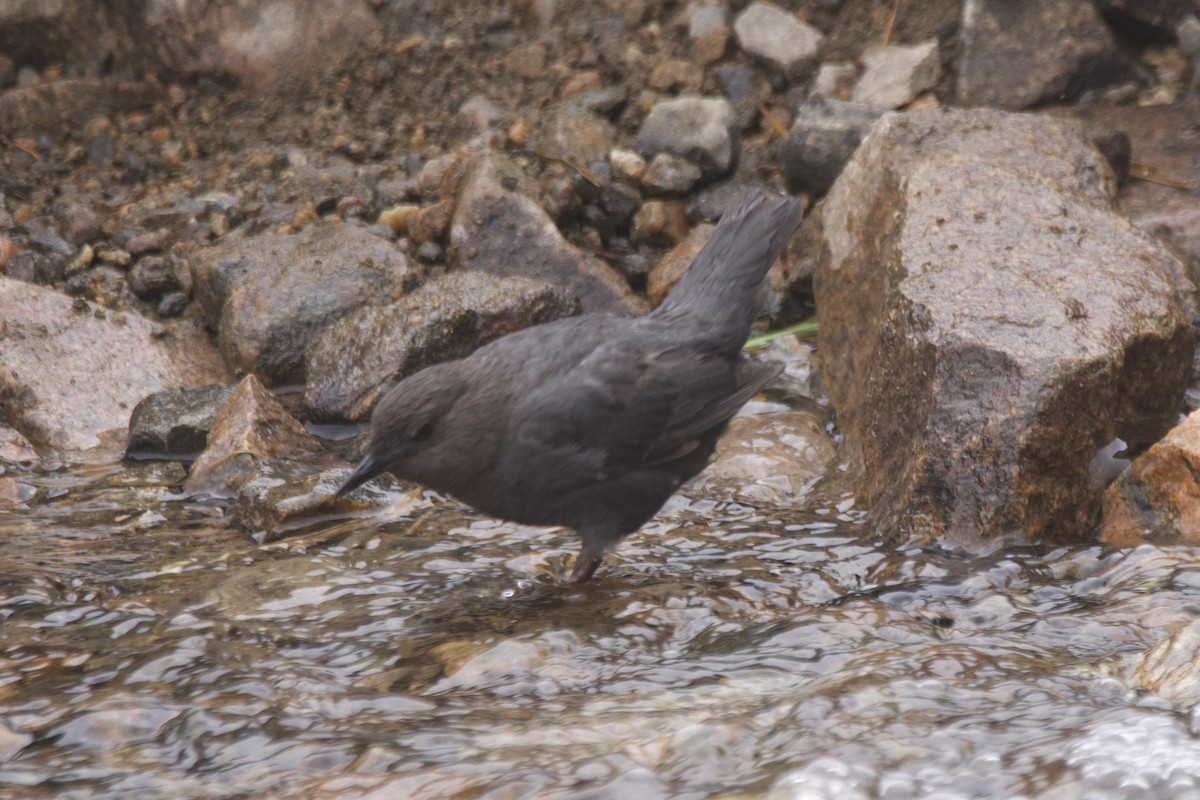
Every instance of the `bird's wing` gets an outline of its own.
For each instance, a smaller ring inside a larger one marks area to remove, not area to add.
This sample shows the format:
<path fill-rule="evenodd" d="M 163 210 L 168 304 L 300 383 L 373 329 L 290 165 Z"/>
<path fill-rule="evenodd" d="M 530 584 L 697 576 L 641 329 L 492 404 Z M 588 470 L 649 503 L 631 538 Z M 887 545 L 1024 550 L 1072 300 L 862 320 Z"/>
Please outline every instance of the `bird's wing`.
<path fill-rule="evenodd" d="M 776 364 L 738 360 L 684 346 L 655 349 L 640 348 L 622 337 L 599 346 L 567 372 L 545 384 L 526 400 L 518 417 L 523 421 L 518 435 L 528 443 L 554 449 L 576 450 L 597 457 L 607 471 L 644 467 L 671 460 L 695 449 L 701 435 L 728 420 L 745 401 L 780 371 Z"/>

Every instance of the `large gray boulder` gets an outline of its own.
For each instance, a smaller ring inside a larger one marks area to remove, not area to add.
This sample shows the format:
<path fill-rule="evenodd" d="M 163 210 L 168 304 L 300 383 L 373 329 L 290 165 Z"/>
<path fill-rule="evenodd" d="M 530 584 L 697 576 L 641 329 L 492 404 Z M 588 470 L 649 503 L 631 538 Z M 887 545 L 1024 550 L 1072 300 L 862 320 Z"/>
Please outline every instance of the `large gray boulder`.
<path fill-rule="evenodd" d="M 850 461 L 861 470 L 860 494 L 881 533 L 978 551 L 1010 541 L 1067 540 L 1083 536 L 1098 520 L 1100 487 L 1089 484 L 1089 464 L 1097 450 L 1117 436 L 1131 443 L 1152 441 L 1173 424 L 1181 404 L 1194 346 L 1194 290 L 1175 257 L 1113 210 L 1116 185 L 1110 168 L 1073 122 L 984 110 L 890 114 L 881 119 L 830 191 L 824 210 L 826 251 L 815 273 L 815 287 L 821 336 L 820 367 Z"/>

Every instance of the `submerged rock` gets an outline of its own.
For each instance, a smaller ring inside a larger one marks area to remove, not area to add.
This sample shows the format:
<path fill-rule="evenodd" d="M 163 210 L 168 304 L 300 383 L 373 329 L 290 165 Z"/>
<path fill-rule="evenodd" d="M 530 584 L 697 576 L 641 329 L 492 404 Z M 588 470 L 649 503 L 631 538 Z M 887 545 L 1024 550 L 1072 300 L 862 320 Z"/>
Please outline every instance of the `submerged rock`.
<path fill-rule="evenodd" d="M 0 277 L 0 416 L 36 444 L 68 450 L 85 450 L 100 445 L 102 432 L 127 429 L 132 408 L 145 396 L 165 389 L 223 381 L 224 373 L 210 345 L 200 337 L 179 340 L 134 311 L 116 312 L 24 282 Z"/>
<path fill-rule="evenodd" d="M 1178 413 L 1194 347 L 1194 290 L 1175 257 L 1112 210 L 1116 186 L 1109 167 L 1072 122 L 990 111 L 941 111 L 883 118 L 832 188 L 824 209 L 826 249 L 815 276 L 822 377 L 853 465 L 863 468 L 860 497 L 871 510 L 875 527 L 886 536 L 979 550 L 1007 540 L 1069 540 L 1086 534 L 1099 518 L 1099 488 L 1089 486 L 1089 464 L 1098 447 L 1118 436 L 1134 444 L 1151 442 L 1171 425 Z"/>
<path fill-rule="evenodd" d="M 1194 412 L 1141 455 L 1105 491 L 1099 535 L 1102 542 L 1115 546 L 1131 546 L 1147 541 L 1160 545 L 1200 545 L 1200 412 Z"/>
<path fill-rule="evenodd" d="M 406 298 L 385 306 L 367 307 L 335 323 L 318 336 L 308 354 L 308 381 L 304 395 L 305 410 L 319 420 L 366 420 L 379 396 L 396 381 L 438 362 L 464 357 L 489 341 L 527 327 L 577 313 L 580 305 L 573 297 L 548 284 L 524 278 L 498 278 L 478 272 L 455 272 L 429 282 Z"/>
<path fill-rule="evenodd" d="M 211 324 L 217 329 L 220 348 L 227 364 L 239 374 L 257 373 L 269 385 L 304 382 L 305 354 L 315 336 L 328 325 L 366 303 L 391 302 L 417 283 L 420 273 L 391 242 L 348 223 L 312 226 L 299 234 L 274 234 L 234 239 L 199 252 L 194 259 L 195 289 Z"/>
<path fill-rule="evenodd" d="M 740 501 L 784 506 L 800 502 L 837 456 L 836 446 L 821 417 L 802 409 L 735 417 L 719 442 L 713 464 L 683 488 L 684 493 L 727 495 Z"/>

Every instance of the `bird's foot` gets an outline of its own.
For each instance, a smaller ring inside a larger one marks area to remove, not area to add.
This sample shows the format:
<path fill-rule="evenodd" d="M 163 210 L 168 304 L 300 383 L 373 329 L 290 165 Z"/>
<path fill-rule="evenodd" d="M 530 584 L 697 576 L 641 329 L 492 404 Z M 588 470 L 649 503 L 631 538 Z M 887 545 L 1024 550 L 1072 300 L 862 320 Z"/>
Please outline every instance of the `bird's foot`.
<path fill-rule="evenodd" d="M 589 581 L 602 561 L 602 557 L 589 555 L 585 551 L 578 556 L 571 574 L 566 582 L 569 584 L 580 584 Z"/>

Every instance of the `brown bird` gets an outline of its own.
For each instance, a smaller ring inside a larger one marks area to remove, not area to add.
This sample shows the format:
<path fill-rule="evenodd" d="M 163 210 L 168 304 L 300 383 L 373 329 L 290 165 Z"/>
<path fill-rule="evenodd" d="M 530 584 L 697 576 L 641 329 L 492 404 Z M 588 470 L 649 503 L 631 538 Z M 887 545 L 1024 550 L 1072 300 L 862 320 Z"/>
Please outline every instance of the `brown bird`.
<path fill-rule="evenodd" d="M 429 367 L 394 386 L 373 410 L 370 452 L 336 492 L 339 497 L 384 471 L 448 494 L 492 516 L 524 524 L 570 526 L 582 537 L 582 549 L 569 579 L 573 584 L 591 579 L 607 548 L 648 521 L 682 483 L 705 468 L 719 437 L 739 408 L 782 370 L 781 363 L 750 360 L 741 352 L 760 305 L 759 292 L 763 277 L 800 222 L 802 206 L 795 198 L 772 198 L 757 188 L 745 194 L 722 218 L 704 247 L 660 308 L 638 319 L 586 315 L 535 326 L 487 344 L 466 358 Z"/>

